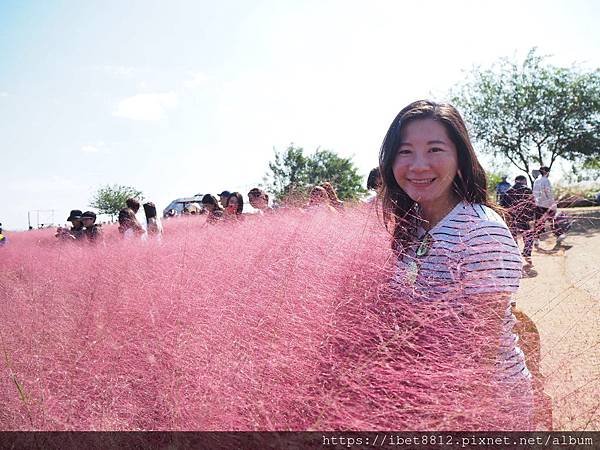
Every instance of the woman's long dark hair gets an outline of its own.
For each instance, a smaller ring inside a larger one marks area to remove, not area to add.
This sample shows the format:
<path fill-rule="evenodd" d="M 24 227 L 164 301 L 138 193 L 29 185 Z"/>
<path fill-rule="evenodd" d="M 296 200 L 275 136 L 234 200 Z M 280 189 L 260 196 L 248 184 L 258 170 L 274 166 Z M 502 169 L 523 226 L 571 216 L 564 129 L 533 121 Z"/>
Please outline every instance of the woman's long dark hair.
<path fill-rule="evenodd" d="M 243 196 L 238 192 L 234 192 L 229 195 L 225 207 L 227 207 L 231 198 L 234 197 L 237 199 L 237 204 L 236 215 L 238 215 L 242 214 L 243 210 L 244 201 L 243 200 Z"/>
<path fill-rule="evenodd" d="M 223 209 L 217 200 L 216 197 L 211 194 L 205 194 L 201 200 L 201 202 L 204 206 L 204 204 L 209 204 L 214 205 L 215 209 L 215 211 L 223 211 Z"/>
<path fill-rule="evenodd" d="M 473 148 L 464 122 L 459 112 L 450 104 L 433 102 L 428 100 L 420 100 L 410 104 L 401 110 L 391 124 L 383 141 L 379 156 L 379 166 L 383 184 L 381 192 L 381 198 L 384 222 L 387 229 L 392 231 L 393 238 L 392 245 L 396 250 L 409 244 L 415 231 L 416 223 L 414 212 L 416 204 L 400 187 L 397 183 L 393 173 L 393 166 L 403 133 L 406 125 L 416 120 L 429 119 L 437 121 L 443 125 L 457 150 L 458 171 L 453 182 L 454 191 L 458 198 L 469 203 L 477 203 L 491 206 L 487 196 L 486 177 L 485 172 L 479 162 Z"/>

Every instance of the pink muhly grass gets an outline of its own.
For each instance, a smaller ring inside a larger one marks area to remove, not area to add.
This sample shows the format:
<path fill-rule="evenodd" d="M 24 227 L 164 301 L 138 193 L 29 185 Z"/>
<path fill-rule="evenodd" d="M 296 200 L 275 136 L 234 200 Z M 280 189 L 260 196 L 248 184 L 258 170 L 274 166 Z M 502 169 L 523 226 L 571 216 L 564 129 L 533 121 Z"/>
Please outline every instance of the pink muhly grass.
<path fill-rule="evenodd" d="M 201 217 L 166 220 L 163 241 L 121 241 L 114 225 L 105 227 L 105 245 L 60 244 L 48 230 L 16 234 L 2 251 L 0 266 L 1 337 L 0 428 L 4 430 L 199 430 L 462 429 L 466 430 L 516 428 L 513 411 L 497 407 L 502 395 L 491 380 L 490 365 L 484 365 L 486 345 L 497 337 L 486 332 L 474 305 L 469 323 L 462 322 L 443 305 L 443 299 L 422 306 L 403 300 L 403 293 L 388 287 L 393 260 L 388 236 L 372 210 L 350 209 L 343 213 L 287 211 L 264 217 L 248 217 L 240 223 L 205 224 Z"/>

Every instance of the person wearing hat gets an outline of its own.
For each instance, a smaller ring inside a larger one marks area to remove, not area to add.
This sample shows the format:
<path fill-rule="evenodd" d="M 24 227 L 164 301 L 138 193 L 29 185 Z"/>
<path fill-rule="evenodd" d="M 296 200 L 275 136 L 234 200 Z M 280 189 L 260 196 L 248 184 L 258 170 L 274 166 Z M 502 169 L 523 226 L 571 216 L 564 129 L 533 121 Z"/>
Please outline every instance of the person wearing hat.
<path fill-rule="evenodd" d="M 223 209 L 226 207 L 228 199 L 232 192 L 225 190 L 219 194 L 219 200 L 221 205 Z"/>
<path fill-rule="evenodd" d="M 72 226 L 68 233 L 70 235 L 76 240 L 84 239 L 85 235 L 84 230 L 84 226 L 81 219 L 82 214 L 82 210 L 71 210 L 71 211 L 66 221 L 71 222 Z"/>
<path fill-rule="evenodd" d="M 81 219 L 85 228 L 85 235 L 88 241 L 92 243 L 99 242 L 102 238 L 102 233 L 101 226 L 95 223 L 96 219 L 96 214 L 91 211 L 87 211 L 82 214 Z"/>

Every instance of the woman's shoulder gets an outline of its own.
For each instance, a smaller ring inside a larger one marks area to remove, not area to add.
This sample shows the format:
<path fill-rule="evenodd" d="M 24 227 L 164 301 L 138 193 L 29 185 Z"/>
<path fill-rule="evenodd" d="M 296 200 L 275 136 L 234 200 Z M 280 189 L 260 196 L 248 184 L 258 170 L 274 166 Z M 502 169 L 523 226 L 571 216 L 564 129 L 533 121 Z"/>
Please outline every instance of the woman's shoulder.
<path fill-rule="evenodd" d="M 470 248 L 482 245 L 490 245 L 508 250 L 514 251 L 518 250 L 513 237 L 508 227 L 502 217 L 490 207 L 482 204 L 464 204 L 464 214 L 457 215 L 466 219 L 464 235 L 465 242 Z"/>
<path fill-rule="evenodd" d="M 505 228 L 508 232 L 508 228 L 503 218 L 495 210 L 488 206 L 477 203 L 469 203 L 463 202 L 449 220 L 450 223 L 458 224 L 466 231 L 474 231 L 481 227 L 494 226 L 501 228 Z"/>

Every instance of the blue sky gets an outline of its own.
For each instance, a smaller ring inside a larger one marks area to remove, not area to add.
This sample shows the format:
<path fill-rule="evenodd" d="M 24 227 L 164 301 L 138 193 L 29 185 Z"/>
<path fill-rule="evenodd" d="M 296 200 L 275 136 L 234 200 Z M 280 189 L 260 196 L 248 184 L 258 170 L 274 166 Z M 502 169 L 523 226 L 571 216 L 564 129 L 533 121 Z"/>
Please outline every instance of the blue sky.
<path fill-rule="evenodd" d="M 8 230 L 27 227 L 27 211 L 54 210 L 55 223 L 64 223 L 70 209 L 88 209 L 89 200 L 98 186 L 117 183 L 139 188 L 162 209 L 174 198 L 228 189 L 246 192 L 262 180 L 275 148 L 284 149 L 291 141 L 311 152 L 318 146 L 352 157 L 363 175 L 376 165 L 378 148 L 389 123 L 402 106 L 420 97 L 446 98 L 448 92 L 475 65 L 489 65 L 502 56 L 522 56 L 535 45 L 557 64 L 579 63 L 588 68 L 600 67 L 600 6 L 594 1 L 471 2 L 345 1 L 63 1 L 33 2 L 0 0 L 0 133 L 2 196 L 0 200 L 0 220 Z"/>

